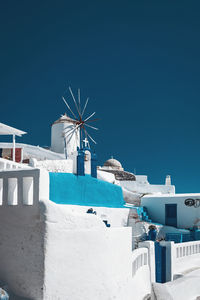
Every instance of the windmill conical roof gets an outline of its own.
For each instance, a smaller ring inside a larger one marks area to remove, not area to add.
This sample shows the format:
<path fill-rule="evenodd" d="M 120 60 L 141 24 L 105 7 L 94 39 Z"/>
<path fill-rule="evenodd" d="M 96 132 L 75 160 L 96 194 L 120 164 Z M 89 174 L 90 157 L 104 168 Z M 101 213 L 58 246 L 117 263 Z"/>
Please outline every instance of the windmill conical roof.
<path fill-rule="evenodd" d="M 64 122 L 76 123 L 77 121 L 71 118 L 66 114 L 62 115 L 59 119 L 55 121 L 52 125 L 59 123 L 66 123 Z"/>

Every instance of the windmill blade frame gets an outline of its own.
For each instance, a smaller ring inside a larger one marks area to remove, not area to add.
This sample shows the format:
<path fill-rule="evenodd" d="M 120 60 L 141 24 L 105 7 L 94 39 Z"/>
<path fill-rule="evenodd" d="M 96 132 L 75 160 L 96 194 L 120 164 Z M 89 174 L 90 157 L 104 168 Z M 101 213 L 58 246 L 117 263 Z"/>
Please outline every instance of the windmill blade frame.
<path fill-rule="evenodd" d="M 85 103 L 84 108 L 82 112 L 82 118 L 83 116 L 88 103 L 89 99 L 90 98 L 87 98 Z"/>
<path fill-rule="evenodd" d="M 85 127 L 91 128 L 91 129 L 95 130 L 99 130 L 98 128 L 88 124 L 88 123 L 98 121 L 96 120 L 100 120 L 96 118 L 94 119 L 90 119 L 97 113 L 95 112 L 92 113 L 84 119 L 83 120 L 83 116 L 86 110 L 89 100 L 89 98 L 87 98 L 84 105 L 83 110 L 81 108 L 81 96 L 80 89 L 78 89 L 78 101 L 76 101 L 76 99 L 71 88 L 72 87 L 69 87 L 69 91 L 75 105 L 76 110 L 74 113 L 73 111 L 68 103 L 64 97 L 64 95 L 62 98 L 65 104 L 75 119 L 75 120 L 70 119 L 72 120 L 72 124 L 74 121 L 74 126 L 70 129 L 68 125 L 66 129 L 64 129 L 63 133 L 66 139 L 67 139 L 66 142 L 69 143 L 74 135 L 76 134 L 76 138 L 78 139 L 79 137 L 80 141 L 78 143 L 82 149 L 83 145 L 84 137 L 85 137 L 90 148 L 90 145 L 89 140 L 91 140 L 94 144 L 98 144 L 88 132 Z M 78 111 L 78 117 L 76 116 Z M 79 134 L 78 136 L 78 132 L 79 130 Z"/>
<path fill-rule="evenodd" d="M 91 137 L 87 131 L 86 129 L 86 132 L 89 137 L 93 142 L 93 143 L 97 144 L 97 142 Z"/>
<path fill-rule="evenodd" d="M 95 112 L 93 112 L 90 116 L 85 119 L 84 122 L 86 122 L 95 114 L 97 113 Z"/>
<path fill-rule="evenodd" d="M 81 115 L 78 108 L 75 98 L 71 89 L 71 87 L 69 87 L 69 90 L 70 92 L 74 102 L 78 113 L 80 118 L 81 118 Z"/>
<path fill-rule="evenodd" d="M 62 98 L 64 102 L 68 108 L 75 118 L 77 121 L 77 118 L 71 109 L 69 105 L 65 99 L 63 95 Z"/>
<path fill-rule="evenodd" d="M 95 130 L 100 130 L 97 128 L 92 126 L 85 123 L 84 125 L 89 127 Z"/>

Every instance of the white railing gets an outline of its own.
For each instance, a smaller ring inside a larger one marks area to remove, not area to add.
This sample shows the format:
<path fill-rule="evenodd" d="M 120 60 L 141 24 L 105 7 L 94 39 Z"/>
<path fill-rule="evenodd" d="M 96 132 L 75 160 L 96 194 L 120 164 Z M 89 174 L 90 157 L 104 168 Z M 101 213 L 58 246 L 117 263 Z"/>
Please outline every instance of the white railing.
<path fill-rule="evenodd" d="M 34 199 L 37 199 L 39 194 L 39 170 L 35 169 L 30 169 L 26 170 L 20 169 L 22 170 L 13 170 L 0 172 L 0 205 L 6 206 L 4 205 L 12 206 L 20 204 L 25 205 L 33 205 Z"/>
<path fill-rule="evenodd" d="M 0 171 L 8 170 L 13 169 L 24 169 L 24 168 L 26 169 L 31 168 L 29 166 L 21 163 L 17 163 L 13 161 L 2 158 L 0 158 Z"/>
<path fill-rule="evenodd" d="M 187 242 L 178 244 L 174 244 L 175 251 L 175 255 L 176 259 L 177 259 L 189 256 L 196 254 L 200 254 L 200 241 L 194 241 L 190 242 Z"/>
<path fill-rule="evenodd" d="M 177 274 L 182 274 L 191 270 L 192 269 L 196 268 L 200 268 L 200 241 L 195 241 L 180 243 L 175 243 L 171 241 L 163 241 L 159 243 L 163 246 L 166 247 L 166 281 L 172 281 L 176 278 Z"/>
<path fill-rule="evenodd" d="M 133 251 L 132 264 L 132 277 L 134 277 L 139 269 L 144 266 L 147 265 L 148 265 L 148 249 L 144 248 L 138 248 Z"/>

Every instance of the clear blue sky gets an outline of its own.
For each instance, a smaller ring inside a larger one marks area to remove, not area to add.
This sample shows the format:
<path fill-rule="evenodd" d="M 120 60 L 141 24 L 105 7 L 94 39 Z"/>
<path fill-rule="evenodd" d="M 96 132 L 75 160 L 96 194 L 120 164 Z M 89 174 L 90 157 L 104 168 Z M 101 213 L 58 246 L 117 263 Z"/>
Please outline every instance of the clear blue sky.
<path fill-rule="evenodd" d="M 11 125 L 28 132 L 28 135 L 17 141 L 43 146 L 50 144 L 50 124 L 66 111 L 61 98 L 63 94 L 69 99 L 67 89 L 69 85 L 74 89 L 80 88 L 84 99 L 89 95 L 90 99 L 87 112 L 97 111 L 97 117 L 102 118 L 98 123 L 100 131 L 92 134 L 98 142 L 96 149 L 100 165 L 112 155 L 121 162 L 126 170 L 133 171 L 135 167 L 138 174 L 147 174 L 151 183 L 163 183 L 166 174 L 171 174 L 173 183 L 177 186 L 177 192 L 200 192 L 200 114 L 200 1 L 111 1 L 46 1 L 10 1 L 0 2 L 0 80 L 1 122 Z"/>

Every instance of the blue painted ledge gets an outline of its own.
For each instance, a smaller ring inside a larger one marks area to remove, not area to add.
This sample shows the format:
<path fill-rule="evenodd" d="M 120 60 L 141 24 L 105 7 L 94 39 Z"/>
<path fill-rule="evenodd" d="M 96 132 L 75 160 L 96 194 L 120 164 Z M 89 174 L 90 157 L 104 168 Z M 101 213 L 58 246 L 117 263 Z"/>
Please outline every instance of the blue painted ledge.
<path fill-rule="evenodd" d="M 125 204 L 121 187 L 104 181 L 102 181 L 88 175 L 83 176 L 79 176 L 69 173 L 49 173 L 50 179 L 50 200 L 58 204 L 65 204 L 86 206 L 103 207 L 122 208 Z"/>

